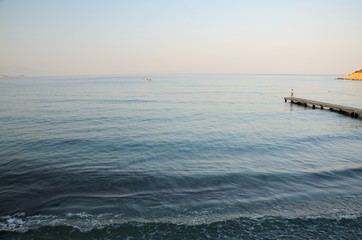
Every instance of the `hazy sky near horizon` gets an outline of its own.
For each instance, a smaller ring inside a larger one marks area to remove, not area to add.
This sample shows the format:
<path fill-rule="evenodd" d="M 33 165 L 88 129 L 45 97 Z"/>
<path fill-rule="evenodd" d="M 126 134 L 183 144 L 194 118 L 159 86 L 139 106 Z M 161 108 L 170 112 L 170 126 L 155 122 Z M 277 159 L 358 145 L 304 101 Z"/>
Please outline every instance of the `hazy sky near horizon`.
<path fill-rule="evenodd" d="M 253 1 L 233 0 L 107 0 L 103 1 L 99 0 L 0 0 L 0 74 L 54 75 L 91 74 L 122 74 L 133 73 L 137 74 L 170 73 L 267 73 L 344 74 L 362 68 L 362 0 L 257 0 Z"/>

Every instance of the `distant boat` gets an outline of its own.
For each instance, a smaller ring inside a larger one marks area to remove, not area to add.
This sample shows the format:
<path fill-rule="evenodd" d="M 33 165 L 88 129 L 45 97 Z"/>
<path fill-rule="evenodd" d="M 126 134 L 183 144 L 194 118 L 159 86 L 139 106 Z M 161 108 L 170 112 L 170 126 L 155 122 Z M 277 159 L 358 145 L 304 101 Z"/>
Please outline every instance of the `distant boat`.
<path fill-rule="evenodd" d="M 144 81 L 151 81 L 153 79 L 149 78 L 144 78 Z"/>

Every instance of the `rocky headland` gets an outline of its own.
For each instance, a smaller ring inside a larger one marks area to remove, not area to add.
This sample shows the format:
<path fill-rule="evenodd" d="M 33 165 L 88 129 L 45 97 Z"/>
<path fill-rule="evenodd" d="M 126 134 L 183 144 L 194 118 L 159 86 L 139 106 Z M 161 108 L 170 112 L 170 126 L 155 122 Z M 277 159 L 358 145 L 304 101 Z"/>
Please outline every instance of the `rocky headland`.
<path fill-rule="evenodd" d="M 338 79 L 351 80 L 362 80 L 362 69 L 357 71 L 356 71 L 351 74 L 345 76 Z"/>

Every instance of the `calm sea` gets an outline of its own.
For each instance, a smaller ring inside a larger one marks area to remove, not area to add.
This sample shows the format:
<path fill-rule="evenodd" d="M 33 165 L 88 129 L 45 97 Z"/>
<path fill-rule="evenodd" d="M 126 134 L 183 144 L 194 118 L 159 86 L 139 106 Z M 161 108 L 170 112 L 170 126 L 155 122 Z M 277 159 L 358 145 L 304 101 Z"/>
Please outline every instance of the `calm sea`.
<path fill-rule="evenodd" d="M 43 77 L 0 79 L 0 238 L 7 239 L 362 239 L 362 120 L 325 110 L 313 109 L 285 103 L 283 97 L 290 94 L 290 89 L 294 88 L 295 96 L 362 108 L 362 82 L 337 80 L 331 75 L 155 75 L 149 76 L 122 75 L 116 76 Z M 152 78 L 152 81 L 144 81 L 143 77 Z"/>

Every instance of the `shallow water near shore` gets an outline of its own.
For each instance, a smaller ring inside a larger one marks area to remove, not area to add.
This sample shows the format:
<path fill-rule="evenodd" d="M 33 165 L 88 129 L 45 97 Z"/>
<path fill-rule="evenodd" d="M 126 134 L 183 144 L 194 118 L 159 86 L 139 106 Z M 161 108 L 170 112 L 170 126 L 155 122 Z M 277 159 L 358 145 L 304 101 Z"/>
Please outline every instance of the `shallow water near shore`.
<path fill-rule="evenodd" d="M 152 81 L 143 81 L 144 76 L 132 75 L 113 76 L 35 77 L 0 79 L 0 239 L 57 239 L 60 235 L 67 239 L 269 239 L 282 238 L 357 239 L 362 237 L 362 120 L 325 110 L 313 109 L 285 103 L 283 97 L 289 95 L 292 88 L 296 97 L 362 108 L 362 82 L 337 80 L 331 75 L 151 75 Z"/>

